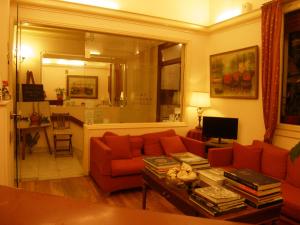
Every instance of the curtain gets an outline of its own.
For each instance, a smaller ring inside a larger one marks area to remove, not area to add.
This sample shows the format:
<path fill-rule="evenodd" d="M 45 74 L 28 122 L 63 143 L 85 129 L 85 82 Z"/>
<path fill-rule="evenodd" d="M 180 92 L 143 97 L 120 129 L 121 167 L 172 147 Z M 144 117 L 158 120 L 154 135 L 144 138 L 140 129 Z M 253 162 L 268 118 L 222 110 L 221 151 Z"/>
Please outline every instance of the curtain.
<path fill-rule="evenodd" d="M 262 38 L 262 88 L 263 110 L 264 121 L 266 132 L 265 130 L 264 141 L 271 143 L 276 128 L 278 116 L 279 87 L 280 77 L 280 51 L 281 37 L 282 15 L 282 7 L 281 0 L 274 0 L 262 6 L 262 24 L 261 28 Z"/>

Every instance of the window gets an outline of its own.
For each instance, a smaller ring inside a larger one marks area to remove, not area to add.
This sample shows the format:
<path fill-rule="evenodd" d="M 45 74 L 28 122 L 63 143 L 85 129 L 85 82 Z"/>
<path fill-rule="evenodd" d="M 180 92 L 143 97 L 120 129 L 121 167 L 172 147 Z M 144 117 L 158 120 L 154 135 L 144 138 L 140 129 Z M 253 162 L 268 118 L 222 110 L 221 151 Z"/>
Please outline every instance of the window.
<path fill-rule="evenodd" d="M 284 62 L 283 71 L 282 88 L 281 109 L 280 122 L 289 124 L 300 125 L 300 9 L 286 14 L 284 23 L 285 27 L 284 44 Z"/>

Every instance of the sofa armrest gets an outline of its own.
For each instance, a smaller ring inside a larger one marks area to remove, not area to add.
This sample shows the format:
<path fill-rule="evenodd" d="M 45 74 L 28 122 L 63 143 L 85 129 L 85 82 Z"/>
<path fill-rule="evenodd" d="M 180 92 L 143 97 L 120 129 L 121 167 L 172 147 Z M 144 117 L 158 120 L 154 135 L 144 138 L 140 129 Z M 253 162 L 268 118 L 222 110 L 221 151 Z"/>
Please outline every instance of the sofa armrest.
<path fill-rule="evenodd" d="M 94 170 L 98 170 L 93 172 L 99 172 L 101 175 L 111 175 L 111 164 L 112 154 L 111 150 L 106 144 L 102 142 L 100 138 L 92 137 L 90 140 L 90 155 L 91 173 L 93 169 Z"/>
<path fill-rule="evenodd" d="M 229 166 L 232 164 L 233 158 L 233 151 L 232 147 L 226 147 L 224 148 L 210 148 L 208 151 L 208 160 L 211 166 L 216 167 Z"/>
<path fill-rule="evenodd" d="M 205 143 L 201 141 L 186 137 L 180 136 L 181 139 L 183 143 L 189 152 L 193 153 L 202 157 L 205 157 Z"/>

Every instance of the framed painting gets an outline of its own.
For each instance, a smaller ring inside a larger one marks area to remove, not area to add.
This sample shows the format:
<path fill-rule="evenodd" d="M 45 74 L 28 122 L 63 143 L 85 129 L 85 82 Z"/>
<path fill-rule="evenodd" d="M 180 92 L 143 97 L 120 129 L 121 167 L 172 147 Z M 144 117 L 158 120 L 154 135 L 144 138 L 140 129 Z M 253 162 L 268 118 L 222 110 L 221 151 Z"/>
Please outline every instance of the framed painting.
<path fill-rule="evenodd" d="M 67 95 L 71 98 L 80 98 L 93 99 L 97 99 L 98 97 L 98 76 L 86 76 L 68 75 L 67 78 Z"/>
<path fill-rule="evenodd" d="M 258 46 L 249 47 L 213 55 L 210 56 L 210 93 L 211 97 L 226 98 L 237 98 L 254 99 L 258 98 Z"/>

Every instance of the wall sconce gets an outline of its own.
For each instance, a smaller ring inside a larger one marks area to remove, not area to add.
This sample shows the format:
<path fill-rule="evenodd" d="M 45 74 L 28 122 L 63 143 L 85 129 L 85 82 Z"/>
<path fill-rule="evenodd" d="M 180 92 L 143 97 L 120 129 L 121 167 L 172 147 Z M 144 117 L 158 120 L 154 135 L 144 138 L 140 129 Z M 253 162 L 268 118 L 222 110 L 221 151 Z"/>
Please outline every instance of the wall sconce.
<path fill-rule="evenodd" d="M 196 128 L 202 129 L 201 125 L 202 115 L 204 111 L 204 108 L 206 108 L 210 107 L 210 98 L 209 93 L 199 92 L 192 92 L 192 95 L 190 101 L 190 106 L 197 107 L 198 118 L 199 122 L 198 126 Z"/>
<path fill-rule="evenodd" d="M 25 59 L 31 58 L 35 55 L 34 54 L 33 50 L 31 46 L 22 44 L 19 49 L 15 49 L 14 52 L 14 57 L 15 61 L 17 56 L 18 56 L 20 60 L 21 63 L 24 62 Z"/>

